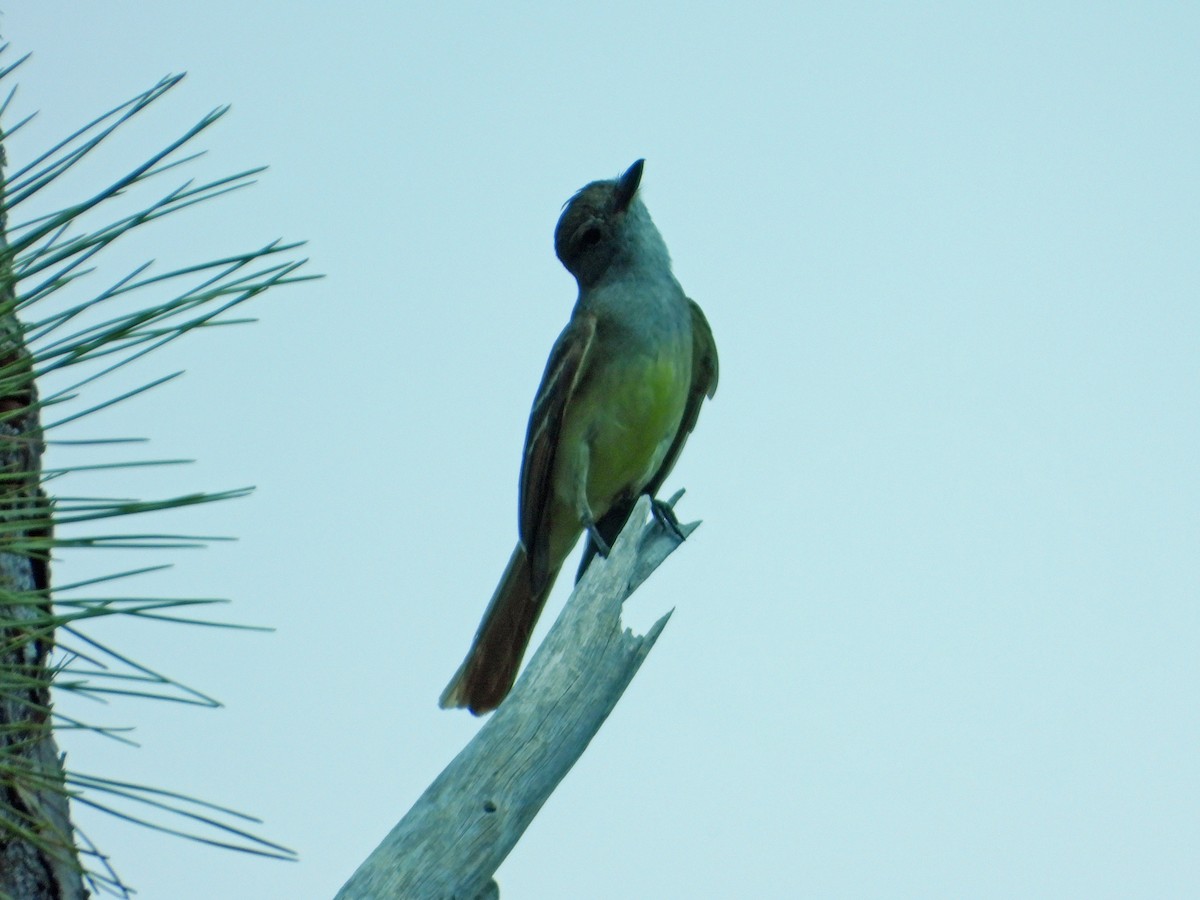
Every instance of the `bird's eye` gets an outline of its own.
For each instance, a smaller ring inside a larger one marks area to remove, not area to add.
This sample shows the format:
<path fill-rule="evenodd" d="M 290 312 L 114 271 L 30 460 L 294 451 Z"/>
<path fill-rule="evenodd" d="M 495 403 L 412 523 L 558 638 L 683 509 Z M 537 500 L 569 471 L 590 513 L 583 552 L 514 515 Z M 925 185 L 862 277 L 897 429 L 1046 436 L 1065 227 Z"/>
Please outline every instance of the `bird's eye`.
<path fill-rule="evenodd" d="M 578 245 L 580 249 L 587 249 L 595 245 L 600 242 L 602 235 L 600 228 L 593 226 L 583 232 L 578 241 Z"/>

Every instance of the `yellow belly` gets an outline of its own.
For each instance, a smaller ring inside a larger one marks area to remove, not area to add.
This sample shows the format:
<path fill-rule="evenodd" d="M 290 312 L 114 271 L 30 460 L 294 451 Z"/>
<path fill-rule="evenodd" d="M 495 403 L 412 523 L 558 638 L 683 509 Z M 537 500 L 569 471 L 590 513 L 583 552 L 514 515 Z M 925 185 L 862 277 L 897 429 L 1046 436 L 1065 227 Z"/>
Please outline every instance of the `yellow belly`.
<path fill-rule="evenodd" d="M 691 362 L 689 354 L 673 348 L 655 358 L 642 357 L 596 372 L 568 410 L 560 438 L 558 465 L 560 477 L 555 479 L 563 504 L 575 508 L 579 483 L 584 482 L 587 501 L 594 518 L 602 517 L 616 497 L 641 490 L 658 470 L 678 430 L 686 401 Z M 586 476 L 580 469 L 586 465 Z"/>

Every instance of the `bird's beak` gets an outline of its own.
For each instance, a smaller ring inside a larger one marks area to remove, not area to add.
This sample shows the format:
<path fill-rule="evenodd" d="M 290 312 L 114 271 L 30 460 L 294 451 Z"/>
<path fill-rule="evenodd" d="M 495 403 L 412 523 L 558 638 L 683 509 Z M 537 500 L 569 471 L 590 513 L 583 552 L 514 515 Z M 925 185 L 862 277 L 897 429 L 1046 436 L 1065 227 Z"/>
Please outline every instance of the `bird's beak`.
<path fill-rule="evenodd" d="M 640 183 L 644 166 L 644 159 L 638 159 L 620 177 L 617 182 L 614 198 L 615 206 L 617 211 L 625 211 L 635 195 Z"/>

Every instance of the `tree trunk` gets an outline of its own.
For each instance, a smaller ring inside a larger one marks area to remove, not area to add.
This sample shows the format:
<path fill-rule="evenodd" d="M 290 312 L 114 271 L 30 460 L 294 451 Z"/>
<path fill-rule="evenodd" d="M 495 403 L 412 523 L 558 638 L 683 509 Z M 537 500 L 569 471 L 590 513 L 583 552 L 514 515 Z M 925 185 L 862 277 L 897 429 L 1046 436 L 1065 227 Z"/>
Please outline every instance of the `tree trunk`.
<path fill-rule="evenodd" d="M 4 152 L 0 144 L 0 895 L 18 900 L 75 900 L 87 897 L 70 820 L 62 763 L 52 731 L 48 656 L 53 645 L 54 622 L 50 606 L 48 567 L 48 507 L 40 485 L 42 438 L 32 364 L 16 314 L 14 269 L 7 238 L 7 211 L 3 183 Z"/>

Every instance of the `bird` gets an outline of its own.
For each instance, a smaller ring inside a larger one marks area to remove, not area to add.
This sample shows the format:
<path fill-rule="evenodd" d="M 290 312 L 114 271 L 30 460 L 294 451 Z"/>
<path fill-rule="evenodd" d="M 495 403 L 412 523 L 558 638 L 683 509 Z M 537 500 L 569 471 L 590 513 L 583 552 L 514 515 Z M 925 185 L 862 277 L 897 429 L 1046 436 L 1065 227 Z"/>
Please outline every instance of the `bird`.
<path fill-rule="evenodd" d="M 554 241 L 557 258 L 577 282 L 578 296 L 568 322 L 552 347 L 529 417 L 519 478 L 518 540 L 465 659 L 439 699 L 442 708 L 465 708 L 478 716 L 497 708 L 511 689 L 536 622 L 559 571 L 581 535 L 588 535 L 577 581 L 597 554 L 605 557 L 642 494 L 655 498 L 696 424 L 703 400 L 716 394 L 719 361 L 712 331 L 699 305 L 687 297 L 673 273 L 668 249 L 639 194 L 645 160 L 637 159 L 619 178 L 589 182 L 567 201 L 556 225 Z M 670 515 L 669 507 L 656 500 L 656 511 Z"/>

